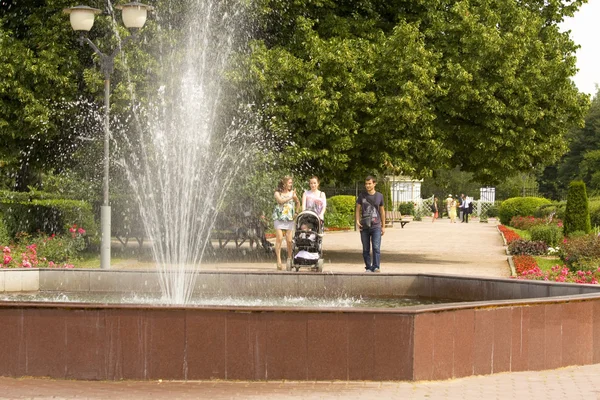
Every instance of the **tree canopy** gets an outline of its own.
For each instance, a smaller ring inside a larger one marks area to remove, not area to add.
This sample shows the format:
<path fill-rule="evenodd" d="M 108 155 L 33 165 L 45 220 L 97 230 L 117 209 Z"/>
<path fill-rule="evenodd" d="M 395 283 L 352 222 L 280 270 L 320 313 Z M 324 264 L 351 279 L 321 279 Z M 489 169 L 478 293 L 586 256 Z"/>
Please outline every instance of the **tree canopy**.
<path fill-rule="evenodd" d="M 556 161 L 566 150 L 565 134 L 570 128 L 581 123 L 588 104 L 588 97 L 578 91 L 569 78 L 575 74 L 575 45 L 566 33 L 559 32 L 558 23 L 577 9 L 583 1 L 501 0 L 472 1 L 462 0 L 411 1 L 395 0 L 338 1 L 328 0 L 264 0 L 264 18 L 260 27 L 260 39 L 252 44 L 250 82 L 257 91 L 257 108 L 263 115 L 269 138 L 284 164 L 299 171 L 309 169 L 324 176 L 341 180 L 354 178 L 368 171 L 382 170 L 426 177 L 433 169 L 459 167 L 479 181 L 493 183 L 508 176 Z"/>
<path fill-rule="evenodd" d="M 254 109 L 262 117 L 265 145 L 260 159 L 302 175 L 317 174 L 329 181 L 348 181 L 371 171 L 398 173 L 420 177 L 430 176 L 433 170 L 459 168 L 481 183 L 492 183 L 537 166 L 553 164 L 566 150 L 565 133 L 582 122 L 589 102 L 586 95 L 579 93 L 570 79 L 575 73 L 575 43 L 557 27 L 564 17 L 572 15 L 585 0 L 257 0 L 249 7 L 256 25 L 248 35 L 255 38 L 247 49 L 240 47 L 239 70 L 228 72 L 245 96 L 252 93 Z M 102 77 L 90 48 L 80 47 L 61 9 L 73 5 L 65 0 L 1 0 L 0 11 L 0 133 L 4 145 L 0 150 L 0 165 L 4 170 L 20 170 L 17 185 L 25 189 L 32 167 L 56 168 L 71 159 L 66 148 L 76 148 L 74 134 L 89 128 L 91 138 L 101 134 L 98 121 L 82 120 L 78 109 L 81 99 L 100 104 Z M 172 6 L 187 9 L 185 3 L 156 0 L 153 5 L 170 4 L 155 21 L 150 20 L 142 36 L 159 36 L 164 40 L 146 41 L 143 46 L 125 49 L 127 64 L 118 57 L 113 81 L 111 102 L 116 119 L 126 120 L 133 92 L 140 103 L 146 94 L 156 92 L 161 71 L 169 71 L 164 61 L 153 56 L 149 47 L 180 40 L 189 14 L 171 11 Z M 91 36 L 101 49 L 111 49 L 115 46 L 114 23 L 110 18 L 98 18 Z M 589 153 L 585 165 L 592 181 L 598 157 Z M 103 8 L 104 1 L 95 0 L 89 5 Z M 238 7 L 228 3 L 223 9 Z M 229 102 L 242 101 L 239 96 Z"/>
<path fill-rule="evenodd" d="M 570 182 L 574 180 L 582 180 L 591 191 L 595 192 L 600 191 L 600 96 L 597 92 L 584 119 L 584 126 L 573 128 L 566 136 L 569 148 L 562 158 L 555 164 L 547 167 L 540 178 L 540 186 L 547 197 L 560 198 L 565 195 Z"/>

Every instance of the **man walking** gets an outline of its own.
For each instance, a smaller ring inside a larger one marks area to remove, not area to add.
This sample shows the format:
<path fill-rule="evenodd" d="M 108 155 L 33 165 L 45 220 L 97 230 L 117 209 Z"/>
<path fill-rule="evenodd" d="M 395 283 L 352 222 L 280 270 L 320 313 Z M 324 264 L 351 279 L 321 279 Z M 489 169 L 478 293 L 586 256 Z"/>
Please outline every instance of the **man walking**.
<path fill-rule="evenodd" d="M 462 221 L 463 222 L 468 223 L 469 215 L 472 209 L 471 203 L 471 199 L 467 196 L 463 194 L 463 200 L 461 204 L 462 214 L 463 214 Z"/>
<path fill-rule="evenodd" d="M 383 195 L 375 190 L 376 180 L 372 175 L 365 178 L 365 187 L 366 191 L 361 192 L 357 197 L 355 211 L 355 217 L 356 223 L 360 230 L 362 246 L 366 272 L 380 272 L 380 252 L 381 238 L 385 233 L 385 211 Z M 371 246 L 372 248 L 372 259 L 371 256 Z"/>

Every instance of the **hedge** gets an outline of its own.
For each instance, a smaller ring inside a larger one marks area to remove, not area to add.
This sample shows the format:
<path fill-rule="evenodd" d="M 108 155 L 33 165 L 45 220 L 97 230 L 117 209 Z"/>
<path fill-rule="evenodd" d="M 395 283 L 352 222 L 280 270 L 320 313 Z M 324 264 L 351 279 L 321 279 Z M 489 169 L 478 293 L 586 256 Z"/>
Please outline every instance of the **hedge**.
<path fill-rule="evenodd" d="M 535 197 L 515 197 L 503 201 L 499 209 L 498 213 L 501 223 L 505 225 L 509 224 L 513 216 L 532 216 L 538 207 L 552 202 L 548 199 Z"/>
<path fill-rule="evenodd" d="M 75 200 L 53 200 L 36 200 L 20 202 L 11 200 L 0 202 L 0 208 L 2 212 L 2 218 L 8 235 L 13 237 L 20 232 L 25 232 L 33 234 L 39 231 L 49 234 L 56 233 L 64 233 L 68 227 L 74 224 L 85 229 L 89 235 L 95 235 L 97 232 L 97 227 L 92 210 L 91 205 L 87 202 Z"/>
<path fill-rule="evenodd" d="M 339 195 L 337 196 L 333 196 L 327 199 L 327 209 L 325 215 L 325 225 L 329 227 L 350 227 L 354 225 L 356 197 L 349 195 Z"/>

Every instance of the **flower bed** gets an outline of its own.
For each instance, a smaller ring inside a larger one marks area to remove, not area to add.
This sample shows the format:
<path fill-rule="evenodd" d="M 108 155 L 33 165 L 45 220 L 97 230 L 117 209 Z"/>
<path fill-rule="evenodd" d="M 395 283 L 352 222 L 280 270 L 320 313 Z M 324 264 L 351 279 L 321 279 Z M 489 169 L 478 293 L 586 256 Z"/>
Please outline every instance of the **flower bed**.
<path fill-rule="evenodd" d="M 504 237 L 506 241 L 507 245 L 508 245 L 514 241 L 517 240 L 521 239 L 521 238 L 517 233 L 503 225 L 498 225 L 498 229 L 500 230 Z"/>
<path fill-rule="evenodd" d="M 79 253 L 85 249 L 87 245 L 84 238 L 86 231 L 82 228 L 74 225 L 69 228 L 69 233 L 62 235 L 53 235 L 40 234 L 33 236 L 23 233 L 17 236 L 18 242 L 14 244 L 7 245 L 3 247 L 3 257 L 0 268 L 73 268 L 72 260 L 77 258 Z"/>
<path fill-rule="evenodd" d="M 563 265 L 556 265 L 545 271 L 541 270 L 532 256 L 526 255 L 515 255 L 513 260 L 518 279 L 540 280 L 562 282 L 588 284 L 598 284 L 600 280 L 600 267 L 595 271 L 584 271 L 580 270 L 573 272 Z"/>
<path fill-rule="evenodd" d="M 600 280 L 600 267 L 587 270 L 571 270 L 565 265 L 553 265 L 550 269 L 542 270 L 537 263 L 534 257 L 530 255 L 514 255 L 513 258 L 516 274 L 516 279 L 521 279 L 540 280 L 572 283 L 593 284 L 598 284 Z M 518 240 L 522 240 L 518 234 L 512 230 L 502 225 L 497 226 L 506 239 L 507 245 Z"/>

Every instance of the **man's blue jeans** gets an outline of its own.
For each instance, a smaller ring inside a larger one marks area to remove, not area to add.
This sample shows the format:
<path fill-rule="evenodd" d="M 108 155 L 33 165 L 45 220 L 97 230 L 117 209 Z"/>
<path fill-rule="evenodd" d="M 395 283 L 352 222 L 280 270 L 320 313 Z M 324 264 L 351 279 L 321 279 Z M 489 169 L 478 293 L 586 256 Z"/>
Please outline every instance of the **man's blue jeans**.
<path fill-rule="evenodd" d="M 365 264 L 366 269 L 373 271 L 380 268 L 380 256 L 381 234 L 381 226 L 374 226 L 370 228 L 364 228 L 360 231 L 363 250 L 363 257 Z M 371 248 L 372 246 L 373 259 L 371 264 Z"/>

